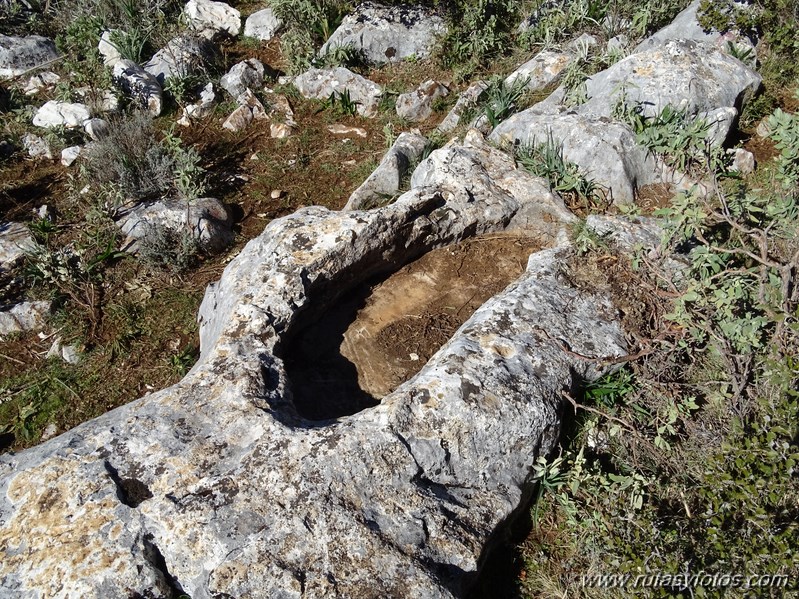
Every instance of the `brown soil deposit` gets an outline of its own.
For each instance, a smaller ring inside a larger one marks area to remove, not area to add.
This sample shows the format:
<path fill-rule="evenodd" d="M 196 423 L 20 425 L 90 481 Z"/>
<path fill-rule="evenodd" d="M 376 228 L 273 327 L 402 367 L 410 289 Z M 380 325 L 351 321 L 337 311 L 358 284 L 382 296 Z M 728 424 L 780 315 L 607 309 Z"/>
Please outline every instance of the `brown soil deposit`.
<path fill-rule="evenodd" d="M 520 276 L 531 253 L 541 248 L 532 238 L 503 234 L 495 234 L 475 238 L 430 252 L 384 279 L 366 283 L 343 298 L 319 320 L 298 333 L 286 350 L 285 359 L 294 395 L 294 403 L 301 415 L 312 420 L 323 420 L 351 414 L 379 403 L 379 399 L 416 374 L 429 359 L 481 305 Z"/>

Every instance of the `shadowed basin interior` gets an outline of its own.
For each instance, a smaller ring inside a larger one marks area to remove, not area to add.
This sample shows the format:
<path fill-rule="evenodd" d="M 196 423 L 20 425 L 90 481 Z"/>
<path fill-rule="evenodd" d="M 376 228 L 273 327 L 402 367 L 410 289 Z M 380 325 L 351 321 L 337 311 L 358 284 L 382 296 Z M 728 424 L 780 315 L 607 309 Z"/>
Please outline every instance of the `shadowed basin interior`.
<path fill-rule="evenodd" d="M 493 234 L 474 238 L 430 252 L 389 275 L 365 282 L 345 295 L 319 318 L 298 331 L 288 344 L 284 357 L 297 411 L 305 418 L 316 421 L 342 417 L 378 404 L 380 399 L 417 373 L 429 359 L 481 305 L 521 275 L 532 252 L 542 249 L 535 239 L 509 234 Z"/>

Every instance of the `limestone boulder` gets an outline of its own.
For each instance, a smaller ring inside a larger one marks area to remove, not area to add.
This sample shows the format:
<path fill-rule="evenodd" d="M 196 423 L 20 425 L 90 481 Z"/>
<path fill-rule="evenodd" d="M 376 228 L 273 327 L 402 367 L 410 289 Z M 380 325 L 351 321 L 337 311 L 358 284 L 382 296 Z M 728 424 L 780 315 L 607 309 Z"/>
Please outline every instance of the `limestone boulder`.
<path fill-rule="evenodd" d="M 44 301 L 40 301 L 30 302 L 26 301 L 9 307 L 3 306 L 0 310 L 0 335 L 6 335 L 14 333 L 38 330 L 44 327 L 46 319 L 50 312 L 51 306 L 50 302 Z"/>
<path fill-rule="evenodd" d="M 139 205 L 124 214 L 117 224 L 126 236 L 123 246 L 125 250 L 132 252 L 138 251 L 140 242 L 159 229 L 168 229 L 177 233 L 187 233 L 198 242 L 204 250 L 214 254 L 224 251 L 233 240 L 232 220 L 224 204 L 213 198 L 202 198 L 189 201 L 165 200 Z"/>
<path fill-rule="evenodd" d="M 402 132 L 397 138 L 376 169 L 351 195 L 344 209 L 349 210 L 358 210 L 376 207 L 387 203 L 397 195 L 402 182 L 412 165 L 416 165 L 420 160 L 428 142 L 425 137 L 417 133 Z"/>
<path fill-rule="evenodd" d="M 761 85 L 761 78 L 758 73 L 731 56 L 715 48 L 691 40 L 672 40 L 648 50 L 633 54 L 588 79 L 586 85 L 588 101 L 578 108 L 581 113 L 608 117 L 612 115 L 615 106 L 624 97 L 631 106 L 641 102 L 646 116 L 655 116 L 667 105 L 684 109 L 694 115 L 726 107 L 740 108 L 754 95 Z"/>
<path fill-rule="evenodd" d="M 220 80 L 220 86 L 224 89 L 235 99 L 242 94 L 248 89 L 258 89 L 263 85 L 264 77 L 264 66 L 262 62 L 256 59 L 248 59 L 234 65 Z"/>
<path fill-rule="evenodd" d="M 400 94 L 396 103 L 396 109 L 398 116 L 410 122 L 421 122 L 430 117 L 433 111 L 433 104 L 437 99 L 445 97 L 450 93 L 448 89 L 445 85 L 434 80 L 428 80 L 420 85 L 416 90 L 404 94 Z"/>
<path fill-rule="evenodd" d="M 313 68 L 301 74 L 294 79 L 294 84 L 304 97 L 326 100 L 334 93 L 340 95 L 348 93 L 351 101 L 355 102 L 357 111 L 361 116 L 372 117 L 376 115 L 383 91 L 381 86 L 343 67 L 329 69 L 321 69 Z"/>
<path fill-rule="evenodd" d="M 166 81 L 173 77 L 182 78 L 201 73 L 208 62 L 212 53 L 212 49 L 208 41 L 193 35 L 181 35 L 168 42 L 166 46 L 158 51 L 144 66 L 144 70 L 150 74 L 163 86 Z"/>
<path fill-rule="evenodd" d="M 627 125 L 604 118 L 586 116 L 569 111 L 552 110 L 542 111 L 533 107 L 510 117 L 495 128 L 490 137 L 493 142 L 506 146 L 519 145 L 531 146 L 549 144 L 561 148 L 563 158 L 579 166 L 582 174 L 605 189 L 614 203 L 633 203 L 637 188 L 660 181 L 658 165 L 643 147 L 638 145 L 634 134 Z"/>
<path fill-rule="evenodd" d="M 163 92 L 161 86 L 156 78 L 133 61 L 125 59 L 120 59 L 113 65 L 113 75 L 115 83 L 141 107 L 147 110 L 154 118 L 161 114 L 163 103 Z"/>
<path fill-rule="evenodd" d="M 221 34 L 228 35 L 234 37 L 239 34 L 241 27 L 241 17 L 240 12 L 226 3 L 209 0 L 190 0 L 185 4 L 184 13 L 190 27 L 204 36 L 211 38 Z"/>
<path fill-rule="evenodd" d="M 51 39 L 35 35 L 23 37 L 15 36 L 0 35 L 0 79 L 6 79 L 18 76 L 33 68 L 43 65 L 57 58 L 58 54 L 54 43 Z"/>
<path fill-rule="evenodd" d="M 734 32 L 720 33 L 714 30 L 706 31 L 699 22 L 698 15 L 702 0 L 695 0 L 674 18 L 672 22 L 643 41 L 635 48 L 634 52 L 641 52 L 650 50 L 672 40 L 690 40 L 723 50 L 727 47 L 728 43 L 747 48 L 754 52 L 754 45 L 751 40 Z"/>
<path fill-rule="evenodd" d="M 574 288 L 559 270 L 572 251 L 564 246 L 532 254 L 523 275 L 473 314 L 418 373 L 370 408 L 331 420 L 311 421 L 297 411 L 284 353 L 288 341 L 307 323 L 326 314 L 336 298 L 372 276 L 393 271 L 426 252 L 475 235 L 506 231 L 537 236 L 546 226 L 553 241 L 566 223 L 553 208 L 546 219 L 530 205 L 553 206 L 557 199 L 540 183 L 514 168 L 513 161 L 472 133 L 465 140 L 435 151 L 413 176 L 420 184 L 388 207 L 370 211 L 333 211 L 313 206 L 272 222 L 226 268 L 219 282 L 209 287 L 200 310 L 201 358 L 182 382 L 117 409 L 26 451 L 0 456 L 0 544 L 6 553 L 0 567 L 0 589 L 11 596 L 164 596 L 186 594 L 195 597 L 461 597 L 475 580 L 493 540 L 531 496 L 534 463 L 556 446 L 560 430 L 561 390 L 602 375 L 606 370 L 574 355 L 619 356 L 627 350 L 611 298 Z M 569 353 L 553 339 L 568 340 Z"/>
<path fill-rule="evenodd" d="M 523 64 L 510 74 L 504 81 L 507 86 L 511 85 L 518 79 L 527 81 L 526 88 L 532 91 L 542 89 L 555 82 L 573 59 L 570 53 L 557 52 L 549 50 L 544 50 L 535 55 L 532 59 Z"/>
<path fill-rule="evenodd" d="M 276 16 L 271 8 L 266 8 L 255 12 L 248 17 L 245 22 L 244 35 L 250 37 L 263 41 L 268 41 L 273 38 L 283 25 L 282 21 Z"/>
<path fill-rule="evenodd" d="M 366 2 L 359 5 L 352 14 L 347 15 L 320 50 L 320 55 L 324 55 L 335 47 L 350 46 L 363 53 L 364 58 L 370 62 L 376 64 L 402 60 L 409 57 L 428 58 L 438 37 L 446 33 L 446 25 L 443 19 L 429 10 L 418 6 L 406 5 L 386 6 L 371 2 Z"/>
<path fill-rule="evenodd" d="M 35 242 L 27 226 L 18 222 L 0 222 L 0 269 L 10 269 L 22 259 L 26 253 L 33 249 Z"/>
<path fill-rule="evenodd" d="M 39 108 L 33 117 L 32 121 L 35 126 L 47 128 L 60 127 L 64 127 L 69 129 L 82 128 L 87 121 L 91 118 L 91 113 L 89 107 L 81 103 L 72 103 L 54 100 L 47 102 Z"/>

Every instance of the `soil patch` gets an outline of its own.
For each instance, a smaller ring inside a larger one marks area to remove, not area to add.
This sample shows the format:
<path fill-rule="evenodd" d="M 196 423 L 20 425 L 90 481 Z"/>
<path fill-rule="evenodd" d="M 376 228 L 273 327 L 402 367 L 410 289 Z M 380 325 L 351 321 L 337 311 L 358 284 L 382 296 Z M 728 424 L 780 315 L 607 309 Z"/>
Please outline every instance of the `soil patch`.
<path fill-rule="evenodd" d="M 351 414 L 379 403 L 379 399 L 416 374 L 429 359 L 481 305 L 521 275 L 530 254 L 540 248 L 540 244 L 528 237 L 502 234 L 479 237 L 430 252 L 386 278 L 368 282 L 348 294 L 322 318 L 298 333 L 287 348 L 285 359 L 294 394 L 294 403 L 301 415 L 312 420 L 322 420 Z"/>

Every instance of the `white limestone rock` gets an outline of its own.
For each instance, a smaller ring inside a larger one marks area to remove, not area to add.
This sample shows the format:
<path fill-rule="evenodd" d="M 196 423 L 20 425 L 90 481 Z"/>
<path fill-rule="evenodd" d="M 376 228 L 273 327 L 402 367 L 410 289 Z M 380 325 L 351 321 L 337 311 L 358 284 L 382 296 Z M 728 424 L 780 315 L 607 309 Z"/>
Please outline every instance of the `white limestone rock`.
<path fill-rule="evenodd" d="M 448 89 L 445 85 L 434 80 L 429 80 L 421 84 L 415 91 L 399 95 L 396 104 L 396 109 L 398 116 L 405 119 L 410 122 L 422 122 L 431 116 L 433 111 L 433 104 L 435 100 L 445 97 L 450 93 Z"/>
<path fill-rule="evenodd" d="M 52 150 L 48 141 L 41 137 L 27 132 L 22 139 L 23 147 L 31 158 L 38 159 L 44 159 L 53 160 L 53 155 Z"/>
<path fill-rule="evenodd" d="M 667 105 L 686 109 L 691 115 L 727 107 L 740 107 L 760 88 L 761 78 L 758 73 L 720 50 L 692 41 L 667 41 L 649 50 L 630 55 L 607 69 L 590 77 L 586 83 L 588 101 L 579 107 L 579 113 L 610 117 L 615 105 L 623 96 L 631 106 L 641 102 L 645 116 L 655 116 Z"/>
<path fill-rule="evenodd" d="M 160 85 L 156 78 L 134 62 L 126 59 L 120 59 L 113 65 L 113 77 L 118 86 L 131 97 L 135 103 L 148 110 L 151 116 L 156 117 L 160 115 L 163 105 L 163 93 Z"/>
<path fill-rule="evenodd" d="M 505 79 L 505 85 L 510 86 L 518 79 L 527 80 L 526 88 L 533 91 L 542 89 L 555 82 L 573 59 L 572 54 L 545 50 L 538 53 L 530 60 L 519 67 Z"/>
<path fill-rule="evenodd" d="M 386 6 L 371 2 L 364 2 L 358 6 L 352 14 L 347 15 L 320 50 L 320 57 L 335 47 L 350 46 L 363 53 L 364 58 L 370 62 L 376 64 L 402 60 L 409 57 L 428 58 L 438 38 L 446 33 L 447 28 L 443 18 L 422 7 L 408 5 Z"/>
<path fill-rule="evenodd" d="M 61 164 L 66 167 L 70 167 L 77 159 L 79 157 L 82 150 L 81 146 L 69 146 L 71 147 L 64 148 L 61 153 Z"/>
<path fill-rule="evenodd" d="M 23 90 L 27 96 L 37 95 L 42 90 L 51 88 L 57 84 L 61 79 L 59 75 L 51 71 L 45 71 L 31 76 L 24 87 Z"/>
<path fill-rule="evenodd" d="M 262 62 L 256 59 L 252 58 L 235 64 L 220 80 L 220 86 L 228 92 L 233 98 L 237 98 L 248 89 L 258 89 L 263 85 L 264 77 L 264 66 Z"/>
<path fill-rule="evenodd" d="M 185 6 L 184 11 L 188 23 L 191 28 L 209 37 L 213 37 L 219 34 L 226 34 L 235 38 L 239 33 L 241 26 L 241 17 L 240 12 L 224 2 L 218 2 L 210 0 L 189 0 Z"/>
<path fill-rule="evenodd" d="M 89 107 L 84 104 L 64 102 L 55 100 L 50 100 L 38 109 L 31 122 L 36 126 L 46 128 L 51 128 L 61 126 L 69 129 L 82 128 L 87 121 L 91 118 L 91 113 Z"/>
<path fill-rule="evenodd" d="M 359 210 L 373 208 L 388 203 L 399 191 L 401 182 L 408 172 L 409 168 L 419 162 L 428 143 L 425 137 L 417 133 L 402 132 L 397 138 L 376 169 L 350 196 L 344 210 Z"/>
<path fill-rule="evenodd" d="M 489 87 L 489 81 L 478 81 L 469 86 L 459 97 L 456 103 L 444 119 L 436 128 L 443 133 L 448 133 L 455 129 L 460 123 L 461 116 L 466 112 L 477 106 L 480 98 Z"/>
<path fill-rule="evenodd" d="M 341 94 L 348 92 L 351 100 L 356 103 L 357 112 L 362 116 L 369 117 L 376 116 L 378 108 L 383 91 L 381 86 L 343 67 L 339 67 L 331 69 L 321 69 L 313 68 L 306 72 L 301 74 L 294 79 L 294 84 L 304 97 L 326 100 L 334 93 Z"/>
<path fill-rule="evenodd" d="M 193 35 L 180 35 L 169 41 L 166 46 L 158 51 L 144 66 L 144 70 L 153 76 L 158 82 L 162 87 L 167 80 L 173 77 L 182 78 L 202 73 L 212 51 L 208 41 Z"/>
<path fill-rule="evenodd" d="M 44 327 L 46 319 L 50 312 L 51 304 L 46 301 L 37 301 L 35 302 L 25 302 L 15 305 L 10 308 L 0 310 L 0 335 L 7 335 L 13 333 L 31 331 L 40 329 Z"/>
<path fill-rule="evenodd" d="M 0 35 L 0 79 L 6 79 L 18 76 L 34 68 L 45 64 L 56 59 L 58 55 L 54 42 L 50 39 L 35 35 L 23 37 L 15 36 Z"/>
<path fill-rule="evenodd" d="M 123 247 L 127 251 L 134 253 L 138 251 L 140 241 L 152 233 L 154 228 L 165 228 L 177 232 L 186 231 L 202 245 L 203 249 L 211 253 L 220 253 L 233 241 L 232 220 L 224 204 L 213 198 L 201 198 L 191 201 L 165 200 L 139 205 L 125 213 L 117 224 L 126 236 Z"/>
<path fill-rule="evenodd" d="M 250 37 L 263 41 L 268 41 L 274 37 L 279 31 L 284 23 L 276 16 L 271 8 L 265 8 L 250 15 L 245 22 L 244 35 Z"/>
<path fill-rule="evenodd" d="M 35 246 L 35 242 L 27 226 L 18 222 L 4 222 L 0 221 L 0 269 L 10 269 L 23 259 L 25 253 L 31 251 Z"/>

